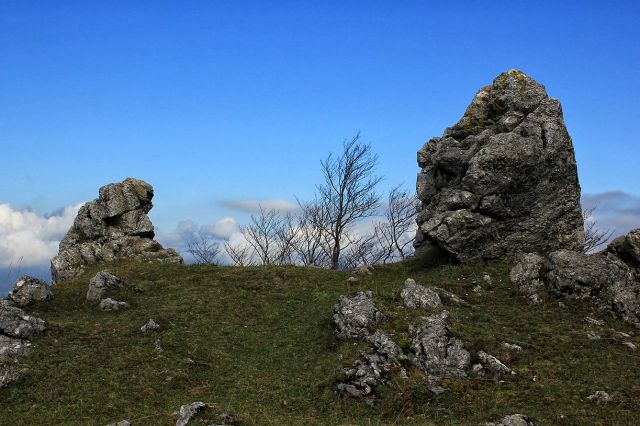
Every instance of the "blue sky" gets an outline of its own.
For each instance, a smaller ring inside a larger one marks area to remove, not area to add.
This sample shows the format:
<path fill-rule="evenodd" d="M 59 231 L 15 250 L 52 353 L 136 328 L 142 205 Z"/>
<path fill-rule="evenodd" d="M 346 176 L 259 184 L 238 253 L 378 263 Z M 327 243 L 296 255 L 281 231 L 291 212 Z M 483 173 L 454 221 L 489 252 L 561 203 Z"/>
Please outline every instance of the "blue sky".
<path fill-rule="evenodd" d="M 319 160 L 359 130 L 380 156 L 379 172 L 386 177 L 384 188 L 403 182 L 412 189 L 418 169 L 414 155 L 423 143 L 457 121 L 477 90 L 507 69 L 519 68 L 546 86 L 550 95 L 561 100 L 567 124 L 574 141 L 583 193 L 596 195 L 619 190 L 635 204 L 640 193 L 638 173 L 640 146 L 632 129 L 640 119 L 640 38 L 636 27 L 640 21 L 640 4 L 632 1 L 529 1 L 391 2 L 133 1 L 110 2 L 72 1 L 41 2 L 4 0 L 0 4 L 0 141 L 2 160 L 0 171 L 0 204 L 9 204 L 13 210 L 46 214 L 96 197 L 99 186 L 131 176 L 145 179 L 157 189 L 152 219 L 162 232 L 170 233 L 185 219 L 204 226 L 226 217 L 246 218 L 246 212 L 236 206 L 248 200 L 294 200 L 294 195 L 309 198 L 320 179 Z"/>

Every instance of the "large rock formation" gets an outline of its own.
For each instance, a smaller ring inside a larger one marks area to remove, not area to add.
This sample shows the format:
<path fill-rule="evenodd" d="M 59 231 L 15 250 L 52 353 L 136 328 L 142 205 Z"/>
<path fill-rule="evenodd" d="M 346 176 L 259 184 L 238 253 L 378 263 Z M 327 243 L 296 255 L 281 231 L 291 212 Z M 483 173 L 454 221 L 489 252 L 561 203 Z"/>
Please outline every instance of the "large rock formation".
<path fill-rule="evenodd" d="M 129 257 L 140 257 L 146 259 L 182 263 L 182 259 L 175 250 L 163 248 L 154 238 L 154 228 L 147 214 L 152 209 L 153 187 L 142 180 L 127 178 L 121 183 L 113 183 L 100 188 L 98 199 L 84 205 L 79 211 L 73 225 L 60 244 L 58 255 L 51 260 L 51 269 L 53 281 L 59 283 L 83 273 L 86 265 Z"/>
<path fill-rule="evenodd" d="M 565 126 L 559 101 L 548 97 L 544 87 L 520 71 L 511 70 L 498 76 L 491 85 L 480 89 L 459 122 L 445 131 L 443 136 L 430 139 L 418 153 L 418 164 L 422 169 L 417 178 L 417 194 L 423 204 L 417 220 L 418 226 L 415 243 L 417 255 L 441 251 L 460 262 L 501 257 L 520 252 L 535 252 L 546 253 L 560 249 L 580 250 L 584 239 L 580 200 L 580 190 L 572 142 Z"/>

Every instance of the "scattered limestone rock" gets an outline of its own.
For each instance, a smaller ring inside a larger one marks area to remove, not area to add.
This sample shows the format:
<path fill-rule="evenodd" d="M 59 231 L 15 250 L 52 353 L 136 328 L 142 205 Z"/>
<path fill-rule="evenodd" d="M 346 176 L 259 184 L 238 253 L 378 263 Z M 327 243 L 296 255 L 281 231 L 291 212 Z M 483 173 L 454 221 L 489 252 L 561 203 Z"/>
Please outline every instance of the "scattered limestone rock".
<path fill-rule="evenodd" d="M 546 253 L 563 248 L 580 251 L 584 240 L 583 223 L 580 204 L 580 191 L 573 145 L 564 123 L 561 105 L 556 99 L 549 98 L 544 87 L 520 71 L 510 70 L 497 77 L 492 85 L 480 89 L 458 123 L 445 130 L 443 137 L 432 138 L 418 153 L 418 163 L 421 169 L 417 181 L 417 194 L 423 206 L 417 218 L 418 228 L 415 241 L 416 256 L 442 253 L 459 262 L 499 258 L 522 252 Z"/>
<path fill-rule="evenodd" d="M 200 402 L 196 402 L 186 405 L 182 405 L 178 413 L 178 419 L 176 422 L 176 426 L 185 426 L 195 417 L 197 413 L 203 410 L 207 407 L 207 404 Z"/>
<path fill-rule="evenodd" d="M 618 237 L 608 245 L 606 251 L 614 255 L 619 258 L 632 268 L 640 269 L 640 228 L 631 231 L 625 236 Z"/>
<path fill-rule="evenodd" d="M 472 373 L 476 376 L 480 378 L 484 378 L 486 374 L 486 370 L 484 368 L 481 364 L 474 364 L 471 369 Z"/>
<path fill-rule="evenodd" d="M 50 287 L 45 281 L 26 275 L 15 282 L 12 290 L 7 297 L 17 305 L 22 307 L 26 306 L 35 301 L 44 301 L 49 299 L 54 296 Z"/>
<path fill-rule="evenodd" d="M 438 292 L 440 296 L 446 299 L 445 301 L 446 301 L 459 305 L 468 305 L 468 303 L 464 300 L 455 294 L 444 289 L 438 287 L 434 287 L 434 290 Z"/>
<path fill-rule="evenodd" d="M 375 334 L 368 337 L 367 340 L 372 344 L 374 351 L 372 354 L 363 354 L 349 367 L 342 369 L 343 380 L 336 386 L 340 395 L 347 395 L 357 398 L 363 398 L 366 403 L 373 405 L 375 401 L 375 390 L 378 385 L 383 384 L 391 384 L 390 375 L 392 368 L 400 366 L 400 361 L 406 359 L 398 345 L 393 342 L 391 338 L 379 330 Z"/>
<path fill-rule="evenodd" d="M 353 273 L 357 275 L 365 276 L 372 275 L 374 271 L 374 267 L 371 265 L 362 265 L 354 270 Z"/>
<path fill-rule="evenodd" d="M 637 348 L 637 347 L 634 343 L 627 341 L 622 343 L 626 346 L 633 350 L 636 350 Z"/>
<path fill-rule="evenodd" d="M 596 391 L 592 394 L 586 397 L 587 402 L 588 401 L 595 402 L 596 404 L 600 404 L 610 402 L 615 398 L 605 391 L 599 390 L 597 391 Z"/>
<path fill-rule="evenodd" d="M 586 322 L 591 325 L 598 326 L 602 326 L 604 325 L 604 321 L 595 319 L 591 317 L 587 316 L 586 318 L 585 316 L 585 322 Z"/>
<path fill-rule="evenodd" d="M 360 339 L 370 335 L 368 328 L 385 320 L 385 316 L 378 309 L 373 302 L 371 292 L 359 292 L 356 296 L 349 298 L 343 295 L 339 297 L 339 301 L 334 307 L 334 314 L 332 319 L 336 327 L 335 334 L 340 339 Z"/>
<path fill-rule="evenodd" d="M 587 331 L 586 335 L 589 340 L 601 340 L 602 337 L 598 334 L 592 331 Z"/>
<path fill-rule="evenodd" d="M 100 301 L 99 308 L 104 311 L 115 311 L 119 310 L 123 308 L 128 308 L 131 306 L 126 302 L 122 301 L 118 301 L 111 298 L 107 298 Z"/>
<path fill-rule="evenodd" d="M 482 279 L 484 283 L 488 286 L 492 286 L 493 284 L 493 283 L 492 279 L 490 275 L 486 273 L 484 273 Z"/>
<path fill-rule="evenodd" d="M 109 289 L 116 288 L 127 288 L 127 283 L 107 270 L 105 270 L 97 273 L 94 277 L 90 279 L 89 286 L 86 296 L 86 300 L 93 301 L 102 299 L 105 294 Z"/>
<path fill-rule="evenodd" d="M 7 301 L 0 301 L 0 332 L 8 336 L 21 339 L 32 339 L 40 336 L 46 329 L 45 323 L 42 319 L 28 315 L 20 308 L 13 306 Z"/>
<path fill-rule="evenodd" d="M 351 284 L 355 284 L 359 282 L 359 278 L 352 276 L 347 279 L 347 283 Z"/>
<path fill-rule="evenodd" d="M 17 370 L 9 366 L 4 365 L 0 363 L 0 388 L 6 387 L 10 384 L 19 380 L 22 378 L 22 374 Z"/>
<path fill-rule="evenodd" d="M 144 333 L 161 330 L 160 329 L 160 325 L 152 319 L 148 319 L 150 320 L 140 328 L 141 332 Z"/>
<path fill-rule="evenodd" d="M 510 280 L 516 285 L 522 293 L 528 296 L 530 303 L 534 304 L 542 301 L 537 292 L 544 284 L 541 276 L 543 272 L 545 261 L 543 257 L 535 253 L 529 253 L 521 256 L 518 262 L 510 271 Z"/>
<path fill-rule="evenodd" d="M 84 272 L 86 265 L 112 261 L 117 259 L 135 257 L 147 260 L 182 263 L 182 259 L 175 250 L 163 248 L 154 238 L 154 227 L 146 214 L 152 209 L 153 187 L 142 180 L 127 178 L 121 183 L 113 183 L 100 188 L 98 198 L 80 208 L 73 225 L 60 244 L 58 255 L 51 260 L 51 270 L 53 281 L 57 283 L 63 282 L 79 275 Z"/>
<path fill-rule="evenodd" d="M 497 380 L 504 375 L 509 375 L 513 374 L 513 371 L 498 359 L 494 356 L 487 353 L 483 351 L 479 351 L 478 356 L 484 369 L 494 374 L 492 379 Z"/>
<path fill-rule="evenodd" d="M 118 422 L 108 424 L 107 426 L 131 426 L 131 423 L 127 420 L 123 420 Z"/>
<path fill-rule="evenodd" d="M 538 424 L 527 416 L 520 414 L 511 414 L 513 415 L 508 415 L 499 420 L 495 422 L 488 422 L 483 426 L 538 426 Z"/>
<path fill-rule="evenodd" d="M 470 353 L 465 349 L 462 341 L 453 336 L 446 324 L 450 314 L 446 311 L 427 317 L 423 317 L 421 323 L 414 327 L 410 327 L 409 332 L 412 337 L 411 348 L 411 359 L 426 375 L 432 390 L 440 392 L 439 384 L 443 378 L 463 378 L 467 376 L 466 372 L 470 363 Z"/>
<path fill-rule="evenodd" d="M 31 343 L 27 340 L 14 338 L 0 334 L 0 362 L 6 362 L 28 354 L 30 350 Z"/>
<path fill-rule="evenodd" d="M 503 342 L 501 345 L 503 348 L 509 351 L 518 352 L 522 352 L 523 348 L 520 346 L 516 344 L 512 344 L 507 342 Z"/>
<path fill-rule="evenodd" d="M 435 291 L 417 284 L 413 279 L 409 278 L 405 281 L 405 285 L 400 294 L 405 306 L 411 309 L 426 308 L 435 308 L 443 305 L 438 294 Z"/>

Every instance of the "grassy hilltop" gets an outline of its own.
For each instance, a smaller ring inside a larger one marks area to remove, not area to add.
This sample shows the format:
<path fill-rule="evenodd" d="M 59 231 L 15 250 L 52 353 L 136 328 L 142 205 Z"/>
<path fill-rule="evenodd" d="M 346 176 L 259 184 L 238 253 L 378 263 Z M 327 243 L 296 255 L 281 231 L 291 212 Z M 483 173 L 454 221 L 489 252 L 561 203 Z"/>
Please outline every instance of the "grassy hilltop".
<path fill-rule="evenodd" d="M 475 425 L 514 413 L 524 413 L 544 425 L 590 425 L 633 424 L 640 415 L 640 355 L 625 345 L 617 332 L 635 333 L 634 329 L 584 302 L 564 300 L 565 308 L 552 299 L 541 305 L 527 305 L 508 280 L 509 264 L 500 262 L 463 266 L 451 265 L 422 269 L 410 263 L 379 267 L 356 285 L 346 284 L 347 272 L 297 267 L 229 267 L 168 265 L 126 262 L 109 265 L 109 269 L 132 286 L 111 295 L 132 305 L 127 311 L 103 312 L 85 299 L 89 278 L 100 269 L 96 267 L 80 277 L 54 288 L 55 299 L 25 309 L 47 321 L 46 335 L 34 342 L 30 355 L 19 360 L 29 370 L 24 380 L 0 391 L 0 425 L 103 424 L 129 418 L 133 425 L 174 425 L 174 413 L 181 405 L 200 400 L 214 406 L 201 414 L 193 424 L 208 424 L 218 411 L 232 413 L 242 425 L 360 424 Z M 398 293 L 409 276 L 421 284 L 440 286 L 464 298 L 469 305 L 444 304 L 451 314 L 450 327 L 472 353 L 486 349 L 515 370 L 517 374 L 500 382 L 485 379 L 445 380 L 448 392 L 437 396 L 428 391 L 417 370 L 410 369 L 408 380 L 397 379 L 397 389 L 378 389 L 380 401 L 374 409 L 357 400 L 336 398 L 335 381 L 342 367 L 351 364 L 367 346 L 335 340 L 330 319 L 338 296 L 368 289 L 390 321 L 382 325 L 402 348 L 408 348 L 407 326 L 431 312 L 427 309 L 411 311 L 403 307 Z M 614 395 L 614 402 L 598 405 L 583 399 L 600 388 Z M 151 317 L 163 327 L 159 332 L 142 334 L 139 329 Z M 503 350 L 501 342 L 517 343 L 525 349 L 517 355 Z M 603 326 L 593 326 L 583 320 L 587 315 L 606 321 Z M 604 337 L 600 340 L 588 340 L 586 332 L 592 329 Z M 491 287 L 481 282 L 484 272 L 493 277 Z M 486 286 L 482 293 L 471 290 L 480 283 Z M 630 340 L 640 346 L 636 332 Z"/>

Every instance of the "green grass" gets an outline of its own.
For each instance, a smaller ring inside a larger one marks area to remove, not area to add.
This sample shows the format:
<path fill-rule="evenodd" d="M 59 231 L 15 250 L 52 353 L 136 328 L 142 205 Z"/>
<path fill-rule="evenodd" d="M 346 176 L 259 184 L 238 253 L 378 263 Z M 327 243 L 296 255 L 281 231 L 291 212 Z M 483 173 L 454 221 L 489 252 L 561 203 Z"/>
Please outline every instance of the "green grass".
<path fill-rule="evenodd" d="M 613 330 L 631 332 L 635 330 L 583 302 L 567 301 L 565 309 L 552 299 L 541 305 L 526 305 L 507 280 L 509 265 L 505 263 L 436 267 L 424 270 L 411 263 L 378 267 L 373 276 L 362 278 L 357 286 L 345 284 L 348 273 L 301 267 L 262 267 L 240 268 L 124 263 L 108 266 L 133 287 L 113 294 L 116 299 L 130 302 L 131 310 L 104 313 L 84 299 L 89 279 L 98 268 L 75 280 L 55 287 L 56 299 L 27 309 L 48 322 L 46 335 L 33 343 L 32 354 L 19 362 L 30 370 L 23 381 L 0 391 L 0 425 L 104 424 L 127 418 L 135 425 L 169 425 L 175 422 L 174 412 L 183 404 L 199 400 L 213 405 L 195 424 L 204 424 L 218 411 L 230 412 L 245 425 L 357 424 L 474 425 L 515 412 L 526 413 L 544 425 L 591 425 L 634 424 L 640 416 L 640 356 L 624 345 Z M 356 400 L 335 398 L 335 379 L 342 366 L 351 363 L 367 345 L 335 341 L 330 316 L 339 295 L 372 289 L 376 302 L 390 320 L 383 326 L 401 346 L 408 346 L 407 326 L 431 311 L 409 311 L 401 306 L 399 292 L 408 276 L 420 283 L 446 288 L 464 298 L 469 306 L 446 305 L 451 314 L 451 330 L 464 340 L 473 357 L 478 350 L 486 350 L 503 360 L 518 373 L 502 382 L 477 379 L 445 381 L 446 393 L 434 397 L 416 371 L 410 369 L 410 380 L 397 380 L 397 389 L 379 389 L 380 403 L 373 409 Z M 604 338 L 598 342 L 586 339 L 586 315 L 607 321 L 598 331 Z M 615 395 L 614 402 L 601 405 L 585 402 L 584 397 L 601 388 Z M 480 295 L 471 291 L 486 271 L 493 277 L 493 285 Z M 161 332 L 142 335 L 138 329 L 151 317 L 162 325 Z M 520 344 L 525 350 L 519 354 L 506 353 L 499 345 L 504 341 Z M 158 338 L 163 351 L 154 348 Z M 629 340 L 640 345 L 636 335 Z"/>

